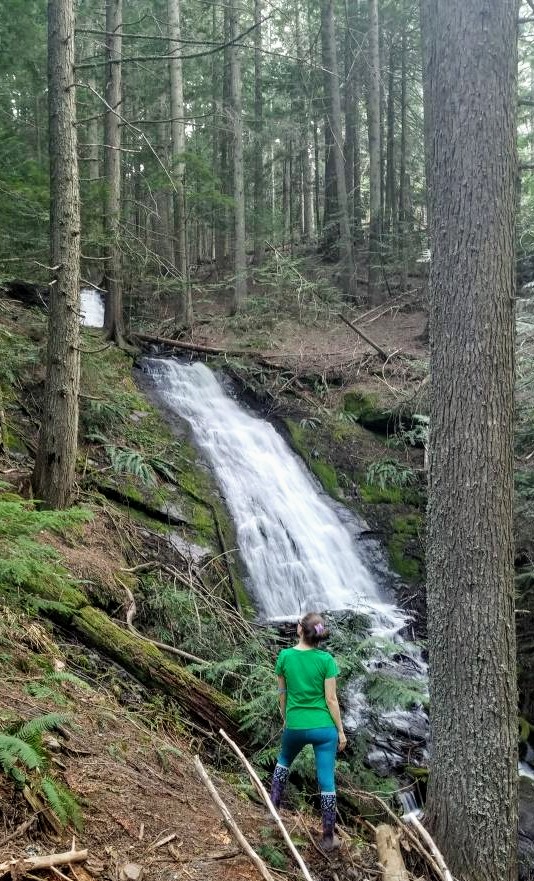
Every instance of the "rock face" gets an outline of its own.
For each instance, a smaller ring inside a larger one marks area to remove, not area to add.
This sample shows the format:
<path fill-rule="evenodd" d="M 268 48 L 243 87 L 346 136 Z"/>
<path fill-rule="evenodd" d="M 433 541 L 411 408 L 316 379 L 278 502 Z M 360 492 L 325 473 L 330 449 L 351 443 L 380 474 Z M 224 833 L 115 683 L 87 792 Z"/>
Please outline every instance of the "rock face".
<path fill-rule="evenodd" d="M 521 775 L 519 785 L 519 881 L 534 881 L 534 779 Z"/>

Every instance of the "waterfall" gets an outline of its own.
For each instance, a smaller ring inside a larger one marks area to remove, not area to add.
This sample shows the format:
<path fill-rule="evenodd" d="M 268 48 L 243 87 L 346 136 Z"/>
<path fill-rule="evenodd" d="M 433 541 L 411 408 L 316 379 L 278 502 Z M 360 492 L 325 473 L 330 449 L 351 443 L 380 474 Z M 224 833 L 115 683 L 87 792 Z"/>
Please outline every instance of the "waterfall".
<path fill-rule="evenodd" d="M 249 586 L 260 612 L 270 620 L 290 620 L 310 610 L 356 610 L 369 616 L 375 636 L 394 636 L 403 626 L 406 620 L 396 608 L 382 599 L 372 575 L 364 562 L 352 535 L 307 469 L 272 425 L 250 413 L 233 400 L 210 370 L 201 363 L 185 364 L 172 359 L 146 359 L 144 365 L 168 410 L 185 419 L 190 425 L 195 442 L 211 466 L 235 525 L 238 546 L 249 575 Z"/>
<path fill-rule="evenodd" d="M 104 323 L 104 300 L 102 294 L 94 288 L 83 288 L 80 293 L 81 311 L 81 324 L 84 326 L 99 328 L 103 327 Z"/>

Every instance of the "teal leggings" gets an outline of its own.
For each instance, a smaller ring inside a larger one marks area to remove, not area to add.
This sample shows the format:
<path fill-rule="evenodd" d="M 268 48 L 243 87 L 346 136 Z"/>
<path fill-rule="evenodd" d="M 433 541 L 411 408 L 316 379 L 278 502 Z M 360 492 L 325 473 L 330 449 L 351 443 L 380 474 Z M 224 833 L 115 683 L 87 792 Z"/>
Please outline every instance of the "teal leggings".
<path fill-rule="evenodd" d="M 314 750 L 317 778 L 321 793 L 335 793 L 335 780 L 334 776 L 336 755 L 338 744 L 338 732 L 335 726 L 330 727 L 302 729 L 284 729 L 280 754 L 278 758 L 278 764 L 289 769 L 291 765 L 304 746 L 311 744 Z"/>

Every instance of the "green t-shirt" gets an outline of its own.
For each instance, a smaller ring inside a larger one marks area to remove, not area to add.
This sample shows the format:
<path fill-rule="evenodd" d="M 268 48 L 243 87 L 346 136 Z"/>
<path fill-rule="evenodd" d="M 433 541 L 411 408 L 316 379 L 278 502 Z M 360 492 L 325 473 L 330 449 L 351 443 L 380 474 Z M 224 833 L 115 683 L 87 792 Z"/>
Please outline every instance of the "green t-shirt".
<path fill-rule="evenodd" d="M 324 692 L 325 679 L 338 676 L 339 672 L 335 659 L 328 653 L 319 649 L 301 650 L 294 648 L 288 648 L 281 651 L 278 657 L 275 670 L 277 674 L 284 677 L 286 685 L 286 728 L 291 729 L 322 728 L 331 726 L 335 724 L 328 709 Z"/>

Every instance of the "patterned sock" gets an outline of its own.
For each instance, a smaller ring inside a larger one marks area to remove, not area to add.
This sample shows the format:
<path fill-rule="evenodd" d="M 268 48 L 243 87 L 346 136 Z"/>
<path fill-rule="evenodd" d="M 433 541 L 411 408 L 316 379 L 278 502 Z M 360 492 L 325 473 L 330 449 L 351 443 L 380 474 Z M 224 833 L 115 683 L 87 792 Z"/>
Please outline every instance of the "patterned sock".
<path fill-rule="evenodd" d="M 323 832 L 323 837 L 325 841 L 333 841 L 335 827 L 337 802 L 335 793 L 321 793 L 321 808 Z"/>
<path fill-rule="evenodd" d="M 274 771 L 271 788 L 271 801 L 275 808 L 279 808 L 280 806 L 284 790 L 288 780 L 290 772 L 289 768 L 287 768 L 279 764 L 277 764 Z"/>

